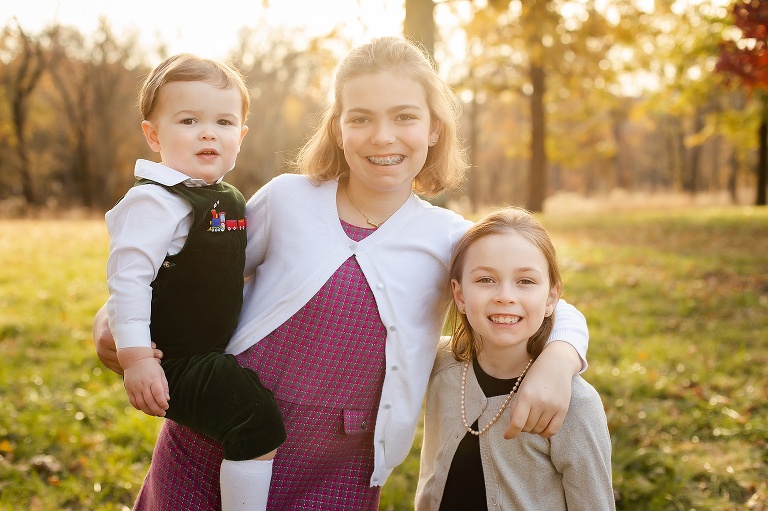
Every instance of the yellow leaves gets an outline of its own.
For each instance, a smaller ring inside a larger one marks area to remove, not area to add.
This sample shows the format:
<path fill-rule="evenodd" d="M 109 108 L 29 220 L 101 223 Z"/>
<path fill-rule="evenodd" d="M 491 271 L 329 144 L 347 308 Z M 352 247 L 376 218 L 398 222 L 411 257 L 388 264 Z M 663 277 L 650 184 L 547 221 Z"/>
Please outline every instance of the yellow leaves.
<path fill-rule="evenodd" d="M 4 439 L 0 441 L 0 453 L 8 453 L 8 454 L 12 453 L 16 449 L 15 448 L 8 439 Z"/>

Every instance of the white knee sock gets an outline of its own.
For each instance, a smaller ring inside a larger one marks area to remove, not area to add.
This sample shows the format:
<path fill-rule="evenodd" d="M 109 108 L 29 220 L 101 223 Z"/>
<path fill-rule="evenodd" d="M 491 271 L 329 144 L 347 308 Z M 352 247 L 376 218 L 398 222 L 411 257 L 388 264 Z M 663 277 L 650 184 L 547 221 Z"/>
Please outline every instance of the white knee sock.
<path fill-rule="evenodd" d="M 265 511 L 266 507 L 272 472 L 272 460 L 252 460 L 238 461 L 224 460 L 221 467 L 220 478 L 222 505 L 222 511 Z"/>

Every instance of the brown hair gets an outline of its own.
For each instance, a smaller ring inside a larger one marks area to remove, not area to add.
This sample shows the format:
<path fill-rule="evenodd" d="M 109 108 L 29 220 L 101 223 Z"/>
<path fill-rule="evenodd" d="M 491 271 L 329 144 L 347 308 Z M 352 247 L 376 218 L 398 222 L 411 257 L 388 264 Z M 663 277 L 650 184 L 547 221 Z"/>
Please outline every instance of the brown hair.
<path fill-rule="evenodd" d="M 509 207 L 490 213 L 475 224 L 465 233 L 454 248 L 449 274 L 451 278 L 460 282 L 468 249 L 478 240 L 487 236 L 509 233 L 517 233 L 537 247 L 545 257 L 547 264 L 550 289 L 562 282 L 554 246 L 548 234 L 539 221 L 535 219 L 531 213 L 521 208 Z M 451 349 L 458 360 L 465 361 L 470 360 L 478 354 L 482 348 L 481 341 L 475 333 L 465 314 L 460 313 L 455 302 L 451 302 L 449 313 L 449 323 L 452 327 Z M 535 359 L 541 352 L 552 330 L 554 322 L 554 312 L 545 318 L 539 330 L 527 341 L 527 352 Z"/>
<path fill-rule="evenodd" d="M 318 182 L 334 179 L 349 172 L 349 166 L 336 142 L 336 131 L 343 108 L 342 97 L 344 87 L 353 79 L 359 76 L 387 70 L 415 80 L 423 87 L 433 122 L 440 125 L 440 136 L 436 144 L 429 149 L 424 167 L 414 180 L 414 190 L 430 197 L 459 185 L 468 166 L 465 152 L 458 138 L 458 122 L 461 110 L 460 103 L 448 85 L 439 78 L 428 55 L 417 45 L 402 38 L 393 36 L 377 38 L 350 51 L 336 70 L 333 92 L 333 100 L 325 106 L 320 125 L 300 151 L 294 163 L 298 171 Z"/>
<path fill-rule="evenodd" d="M 242 97 L 242 122 L 245 123 L 250 107 L 250 95 L 242 74 L 234 68 L 226 64 L 187 53 L 182 53 L 167 58 L 153 69 L 147 76 L 143 83 L 139 97 L 139 107 L 143 120 L 148 120 L 156 107 L 160 91 L 164 85 L 174 82 L 193 81 L 201 81 L 222 89 L 234 88 L 238 89 Z"/>

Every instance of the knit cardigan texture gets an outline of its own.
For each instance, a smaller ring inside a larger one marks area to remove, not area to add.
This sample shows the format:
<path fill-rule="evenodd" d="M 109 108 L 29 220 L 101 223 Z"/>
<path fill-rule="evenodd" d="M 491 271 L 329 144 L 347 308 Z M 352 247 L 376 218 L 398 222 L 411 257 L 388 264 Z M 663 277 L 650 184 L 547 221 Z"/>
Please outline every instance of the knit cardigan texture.
<path fill-rule="evenodd" d="M 507 440 L 502 437 L 509 423 L 501 419 L 479 438 L 488 509 L 510 511 L 549 510 L 588 511 L 615 510 L 612 486 L 611 457 L 611 443 L 602 402 L 596 390 L 577 374 L 573 380 L 570 406 L 561 430 L 549 439 L 531 433 L 522 433 L 515 439 Z M 426 403 L 425 428 L 415 506 L 417 511 L 435 511 L 439 509 L 449 470 L 458 445 L 467 433 L 461 417 L 461 389 L 463 362 L 456 361 L 448 347 L 441 343 L 430 380 Z M 507 395 L 485 398 L 471 364 L 467 375 L 465 405 L 468 424 L 478 420 L 480 429 L 494 417 Z"/>

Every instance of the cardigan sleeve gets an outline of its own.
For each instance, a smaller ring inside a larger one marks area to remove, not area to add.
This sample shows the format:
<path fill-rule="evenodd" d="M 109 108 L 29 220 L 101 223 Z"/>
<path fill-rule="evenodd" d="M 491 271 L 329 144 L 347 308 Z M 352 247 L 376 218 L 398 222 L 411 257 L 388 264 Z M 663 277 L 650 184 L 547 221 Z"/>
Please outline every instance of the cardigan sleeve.
<path fill-rule="evenodd" d="M 611 442 L 605 412 L 599 395 L 596 390 L 579 376 L 574 376 L 573 394 L 569 410 L 561 430 L 551 438 L 551 460 L 557 471 L 561 473 L 564 493 L 569 511 L 611 511 L 615 509 L 615 502 L 612 485 L 611 450 Z"/>

